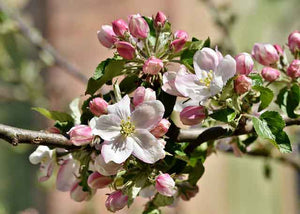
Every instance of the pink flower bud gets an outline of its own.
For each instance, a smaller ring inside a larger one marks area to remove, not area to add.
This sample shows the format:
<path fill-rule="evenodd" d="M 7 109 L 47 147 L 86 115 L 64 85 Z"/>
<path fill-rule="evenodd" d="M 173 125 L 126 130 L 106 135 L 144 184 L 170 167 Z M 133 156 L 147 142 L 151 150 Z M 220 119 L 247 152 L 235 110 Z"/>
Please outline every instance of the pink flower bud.
<path fill-rule="evenodd" d="M 109 185 L 113 181 L 110 177 L 101 175 L 101 174 L 97 172 L 93 172 L 93 173 L 89 175 L 88 180 L 88 184 L 91 188 L 95 189 L 99 189 L 104 188 Z"/>
<path fill-rule="evenodd" d="M 125 59 L 130 60 L 134 58 L 135 56 L 135 50 L 134 46 L 127 42 L 121 41 L 119 41 L 115 43 L 117 50 L 120 56 L 121 56 Z"/>
<path fill-rule="evenodd" d="M 129 30 L 132 36 L 136 38 L 142 39 L 147 37 L 150 30 L 148 25 L 144 18 L 139 14 L 135 14 L 137 15 L 131 15 L 129 18 Z"/>
<path fill-rule="evenodd" d="M 188 36 L 188 35 L 186 31 L 181 30 L 177 30 L 174 34 L 175 38 L 178 39 L 185 39 L 187 42 Z"/>
<path fill-rule="evenodd" d="M 70 193 L 71 198 L 75 201 L 77 202 L 81 202 L 84 201 L 89 200 L 91 196 L 89 192 L 87 191 L 83 191 L 82 185 L 81 187 L 78 182 L 75 182 L 71 188 Z"/>
<path fill-rule="evenodd" d="M 297 60 L 293 60 L 291 64 L 289 66 L 287 70 L 287 75 L 294 79 L 298 78 L 299 76 L 300 78 L 300 60 L 299 60 L 295 59 Z"/>
<path fill-rule="evenodd" d="M 136 107 L 137 106 L 142 103 L 146 101 L 156 100 L 156 96 L 155 91 L 154 91 L 150 88 L 144 88 L 143 86 L 139 86 L 135 91 L 133 99 L 133 103 Z"/>
<path fill-rule="evenodd" d="M 258 62 L 263 65 L 268 66 L 269 66 L 275 63 L 279 60 L 279 56 L 274 46 L 270 44 L 267 44 L 255 43 L 252 50 L 252 57 Z"/>
<path fill-rule="evenodd" d="M 239 74 L 250 75 L 248 74 L 252 71 L 254 64 L 254 63 L 250 54 L 246 53 L 240 53 L 235 57 L 236 63 L 236 70 L 238 74 Z"/>
<path fill-rule="evenodd" d="M 184 46 L 186 42 L 186 39 L 182 38 L 178 39 L 175 39 L 175 40 L 171 42 L 170 47 L 174 52 L 175 53 L 179 52 L 180 51 L 181 51 Z"/>
<path fill-rule="evenodd" d="M 157 138 L 159 138 L 163 136 L 167 133 L 169 128 L 171 124 L 167 119 L 162 119 L 155 128 L 151 130 L 151 133 Z"/>
<path fill-rule="evenodd" d="M 90 143 L 93 139 L 92 129 L 89 126 L 85 125 L 77 125 L 71 129 L 68 133 L 70 136 L 70 140 L 74 145 L 79 146 L 85 145 Z"/>
<path fill-rule="evenodd" d="M 157 27 L 164 27 L 165 23 L 167 19 L 166 15 L 162 12 L 160 10 L 156 15 L 155 19 L 154 20 L 154 26 Z"/>
<path fill-rule="evenodd" d="M 284 53 L 283 49 L 280 45 L 276 44 L 274 45 L 273 45 L 276 50 L 278 54 L 282 56 Z"/>
<path fill-rule="evenodd" d="M 165 173 L 166 174 L 162 174 L 158 176 L 157 175 L 155 187 L 157 191 L 161 194 L 165 196 L 169 196 L 170 197 L 174 195 L 175 195 L 176 191 L 175 182 L 171 177 L 169 174 Z"/>
<path fill-rule="evenodd" d="M 251 78 L 250 78 L 245 75 L 240 75 L 235 79 L 234 84 L 234 86 L 235 92 L 239 94 L 243 94 L 249 91 L 250 89 L 251 91 L 252 82 Z"/>
<path fill-rule="evenodd" d="M 106 208 L 110 211 L 113 212 L 123 209 L 127 204 L 128 198 L 128 196 L 124 195 L 123 196 L 121 189 L 110 194 L 107 199 L 105 203 Z"/>
<path fill-rule="evenodd" d="M 114 44 L 118 39 L 116 37 L 115 33 L 113 31 L 112 27 L 108 25 L 103 25 L 102 27 L 101 25 L 101 30 L 97 32 L 98 38 L 98 39 L 102 45 L 108 48 L 112 48 Z"/>
<path fill-rule="evenodd" d="M 297 51 L 300 51 L 300 31 L 297 31 L 297 30 L 293 32 L 289 35 L 288 40 L 288 44 L 289 48 L 293 54 L 294 53 Z"/>
<path fill-rule="evenodd" d="M 162 61 L 162 60 L 159 59 L 153 56 L 152 56 L 144 63 L 143 68 L 143 72 L 146 74 L 150 74 L 154 75 L 158 74 L 159 71 L 161 71 L 164 65 Z"/>
<path fill-rule="evenodd" d="M 123 37 L 126 31 L 128 31 L 128 26 L 126 22 L 122 19 L 119 19 L 112 22 L 112 27 L 115 34 L 120 37 Z"/>
<path fill-rule="evenodd" d="M 265 80 L 270 82 L 274 81 L 280 77 L 280 71 L 279 71 L 276 69 L 269 67 L 265 67 L 264 69 L 263 67 L 262 73 L 261 71 L 262 76 Z"/>
<path fill-rule="evenodd" d="M 90 110 L 94 115 L 99 117 L 99 116 L 103 114 L 107 114 L 107 109 L 108 103 L 103 99 L 99 97 L 95 98 L 89 102 L 89 108 Z"/>
<path fill-rule="evenodd" d="M 185 125 L 194 125 L 198 124 L 206 118 L 206 111 L 205 107 L 201 106 L 186 106 L 180 113 L 180 118 L 181 122 Z"/>

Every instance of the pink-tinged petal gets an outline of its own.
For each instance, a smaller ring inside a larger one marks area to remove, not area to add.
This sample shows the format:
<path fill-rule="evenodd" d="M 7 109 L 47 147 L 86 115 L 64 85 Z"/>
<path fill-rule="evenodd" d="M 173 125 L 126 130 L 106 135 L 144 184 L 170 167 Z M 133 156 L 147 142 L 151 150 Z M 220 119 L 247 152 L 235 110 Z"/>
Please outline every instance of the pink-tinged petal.
<path fill-rule="evenodd" d="M 139 159 L 146 163 L 152 164 L 161 159 L 164 158 L 165 154 L 163 148 L 158 141 L 149 131 L 143 129 L 139 129 L 131 136 L 133 137 L 128 137 L 133 143 L 133 152 L 132 154 Z"/>
<path fill-rule="evenodd" d="M 113 141 L 105 141 L 102 146 L 101 153 L 104 159 L 105 163 L 110 163 L 108 162 L 112 161 L 119 164 L 124 162 L 131 154 L 133 150 L 133 148 L 132 141 L 128 140 L 129 137 L 125 138 L 127 137 L 120 136 Z"/>
<path fill-rule="evenodd" d="M 235 75 L 236 71 L 236 63 L 234 59 L 229 55 L 226 55 L 223 59 L 219 64 L 215 72 L 216 77 L 217 76 L 221 76 L 223 81 L 224 86 L 225 85 L 227 81 Z"/>
<path fill-rule="evenodd" d="M 46 164 L 45 165 L 43 164 L 40 165 L 40 169 L 41 173 L 39 177 L 39 182 L 43 182 L 49 179 L 53 172 L 54 167 L 55 165 L 53 161 L 51 161 Z"/>
<path fill-rule="evenodd" d="M 108 106 L 108 114 L 112 114 L 117 116 L 121 119 L 127 119 L 130 115 L 130 99 L 128 95 L 127 95 L 123 97 L 118 103 L 111 105 Z"/>
<path fill-rule="evenodd" d="M 147 129 L 149 130 L 155 127 L 161 120 L 163 116 L 165 110 L 163 105 L 160 101 L 156 100 L 154 101 L 147 101 L 136 107 L 136 109 L 132 112 L 131 119 L 132 123 L 134 124 L 136 129 Z"/>
<path fill-rule="evenodd" d="M 90 126 L 92 129 L 93 136 L 94 135 L 98 135 L 105 140 L 111 141 L 112 140 L 116 139 L 120 134 L 121 126 L 120 128 L 121 119 L 117 116 L 113 114 L 108 114 L 110 115 L 103 115 L 99 117 L 101 118 L 93 118 L 90 122 Z"/>
<path fill-rule="evenodd" d="M 202 70 L 210 71 L 210 70 L 214 71 L 217 67 L 219 63 L 219 56 L 213 49 L 209 48 L 204 48 L 196 52 L 193 58 L 195 72 Z"/>
<path fill-rule="evenodd" d="M 174 72 L 171 71 L 169 72 L 164 73 L 163 78 L 163 84 L 162 88 L 166 93 L 176 96 L 184 96 L 176 89 L 175 85 L 175 81 L 177 74 L 178 73 Z"/>
<path fill-rule="evenodd" d="M 97 171 L 101 174 L 105 176 L 108 176 L 117 174 L 118 172 L 122 167 L 122 165 L 121 164 L 117 164 L 111 161 L 107 163 L 106 164 L 103 157 L 100 153 L 95 159 L 95 161 L 94 166 Z"/>
<path fill-rule="evenodd" d="M 64 192 L 69 191 L 74 183 L 77 179 L 77 175 L 79 170 L 79 162 L 72 159 L 68 159 L 67 161 L 66 159 L 60 167 L 57 176 L 56 185 L 56 189 L 57 189 Z"/>
<path fill-rule="evenodd" d="M 192 74 L 187 74 L 185 75 L 180 77 L 176 79 L 175 84 L 176 87 L 178 91 L 182 94 L 187 97 L 193 97 L 194 94 L 197 94 L 196 90 L 200 90 L 203 88 L 208 88 L 199 84 L 201 84 L 199 81 L 199 80 L 196 75 Z"/>

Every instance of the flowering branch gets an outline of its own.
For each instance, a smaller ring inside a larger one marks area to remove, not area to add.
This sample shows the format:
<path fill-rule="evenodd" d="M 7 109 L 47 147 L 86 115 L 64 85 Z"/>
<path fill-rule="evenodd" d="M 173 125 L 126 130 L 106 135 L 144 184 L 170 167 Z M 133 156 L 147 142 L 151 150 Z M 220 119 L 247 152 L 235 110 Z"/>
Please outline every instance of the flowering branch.
<path fill-rule="evenodd" d="M 4 12 L 8 17 L 15 21 L 19 29 L 21 34 L 25 37 L 35 46 L 39 49 L 40 49 L 48 53 L 53 57 L 55 65 L 62 68 L 69 74 L 77 79 L 83 83 L 87 83 L 87 77 L 82 74 L 79 69 L 72 64 L 65 58 L 56 51 L 54 47 L 45 40 L 37 30 L 30 26 L 26 23 L 23 20 L 17 12 L 13 12 L 7 7 L 3 1 L 0 1 L 0 11 Z"/>

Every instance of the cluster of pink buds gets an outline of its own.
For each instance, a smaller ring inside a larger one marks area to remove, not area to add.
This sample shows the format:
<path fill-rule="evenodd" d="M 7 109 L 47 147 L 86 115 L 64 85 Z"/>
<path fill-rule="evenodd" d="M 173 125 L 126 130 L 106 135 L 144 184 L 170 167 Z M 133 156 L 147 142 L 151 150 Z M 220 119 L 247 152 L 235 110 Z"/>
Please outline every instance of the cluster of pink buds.
<path fill-rule="evenodd" d="M 105 25 L 97 32 L 99 41 L 104 47 L 111 48 L 115 48 L 119 56 L 130 62 L 134 59 L 134 63 L 128 67 L 133 66 L 137 67 L 142 66 L 143 73 L 147 75 L 156 75 L 164 69 L 164 63 L 168 62 L 169 58 L 167 57 L 171 54 L 180 52 L 184 47 L 188 39 L 188 35 L 185 31 L 179 30 L 172 34 L 170 30 L 167 26 L 167 17 L 163 12 L 159 11 L 156 16 L 152 18 L 153 26 L 149 26 L 147 19 L 149 18 L 139 15 L 141 14 L 130 15 L 127 22 L 122 19 L 118 19 L 112 22 L 112 26 L 108 25 Z M 156 37 L 151 36 L 150 29 L 155 29 Z M 163 33 L 165 36 L 160 37 Z"/>
<path fill-rule="evenodd" d="M 243 94 L 251 90 L 252 82 L 251 78 L 248 77 L 248 76 L 253 70 L 254 62 L 250 54 L 246 53 L 240 53 L 235 57 L 236 65 L 236 71 L 238 75 L 235 80 L 234 82 L 234 86 L 235 92 L 239 94 Z"/>

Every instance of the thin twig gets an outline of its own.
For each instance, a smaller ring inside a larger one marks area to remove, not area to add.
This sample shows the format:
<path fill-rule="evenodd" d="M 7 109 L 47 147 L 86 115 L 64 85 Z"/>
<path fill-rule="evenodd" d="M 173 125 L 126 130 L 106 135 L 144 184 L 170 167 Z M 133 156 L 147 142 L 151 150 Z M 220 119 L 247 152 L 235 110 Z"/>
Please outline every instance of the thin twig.
<path fill-rule="evenodd" d="M 72 76 L 84 83 L 87 83 L 87 77 L 81 73 L 79 69 L 72 64 L 65 58 L 59 53 L 55 50 L 53 46 L 49 44 L 49 42 L 43 38 L 39 32 L 34 28 L 25 23 L 21 17 L 17 12 L 12 12 L 10 8 L 8 8 L 2 0 L 0 0 L 0 11 L 1 11 L 6 14 L 9 18 L 15 21 L 19 29 L 23 36 L 27 38 L 34 46 L 48 53 L 53 57 L 55 65 L 62 68 L 68 73 Z"/>

